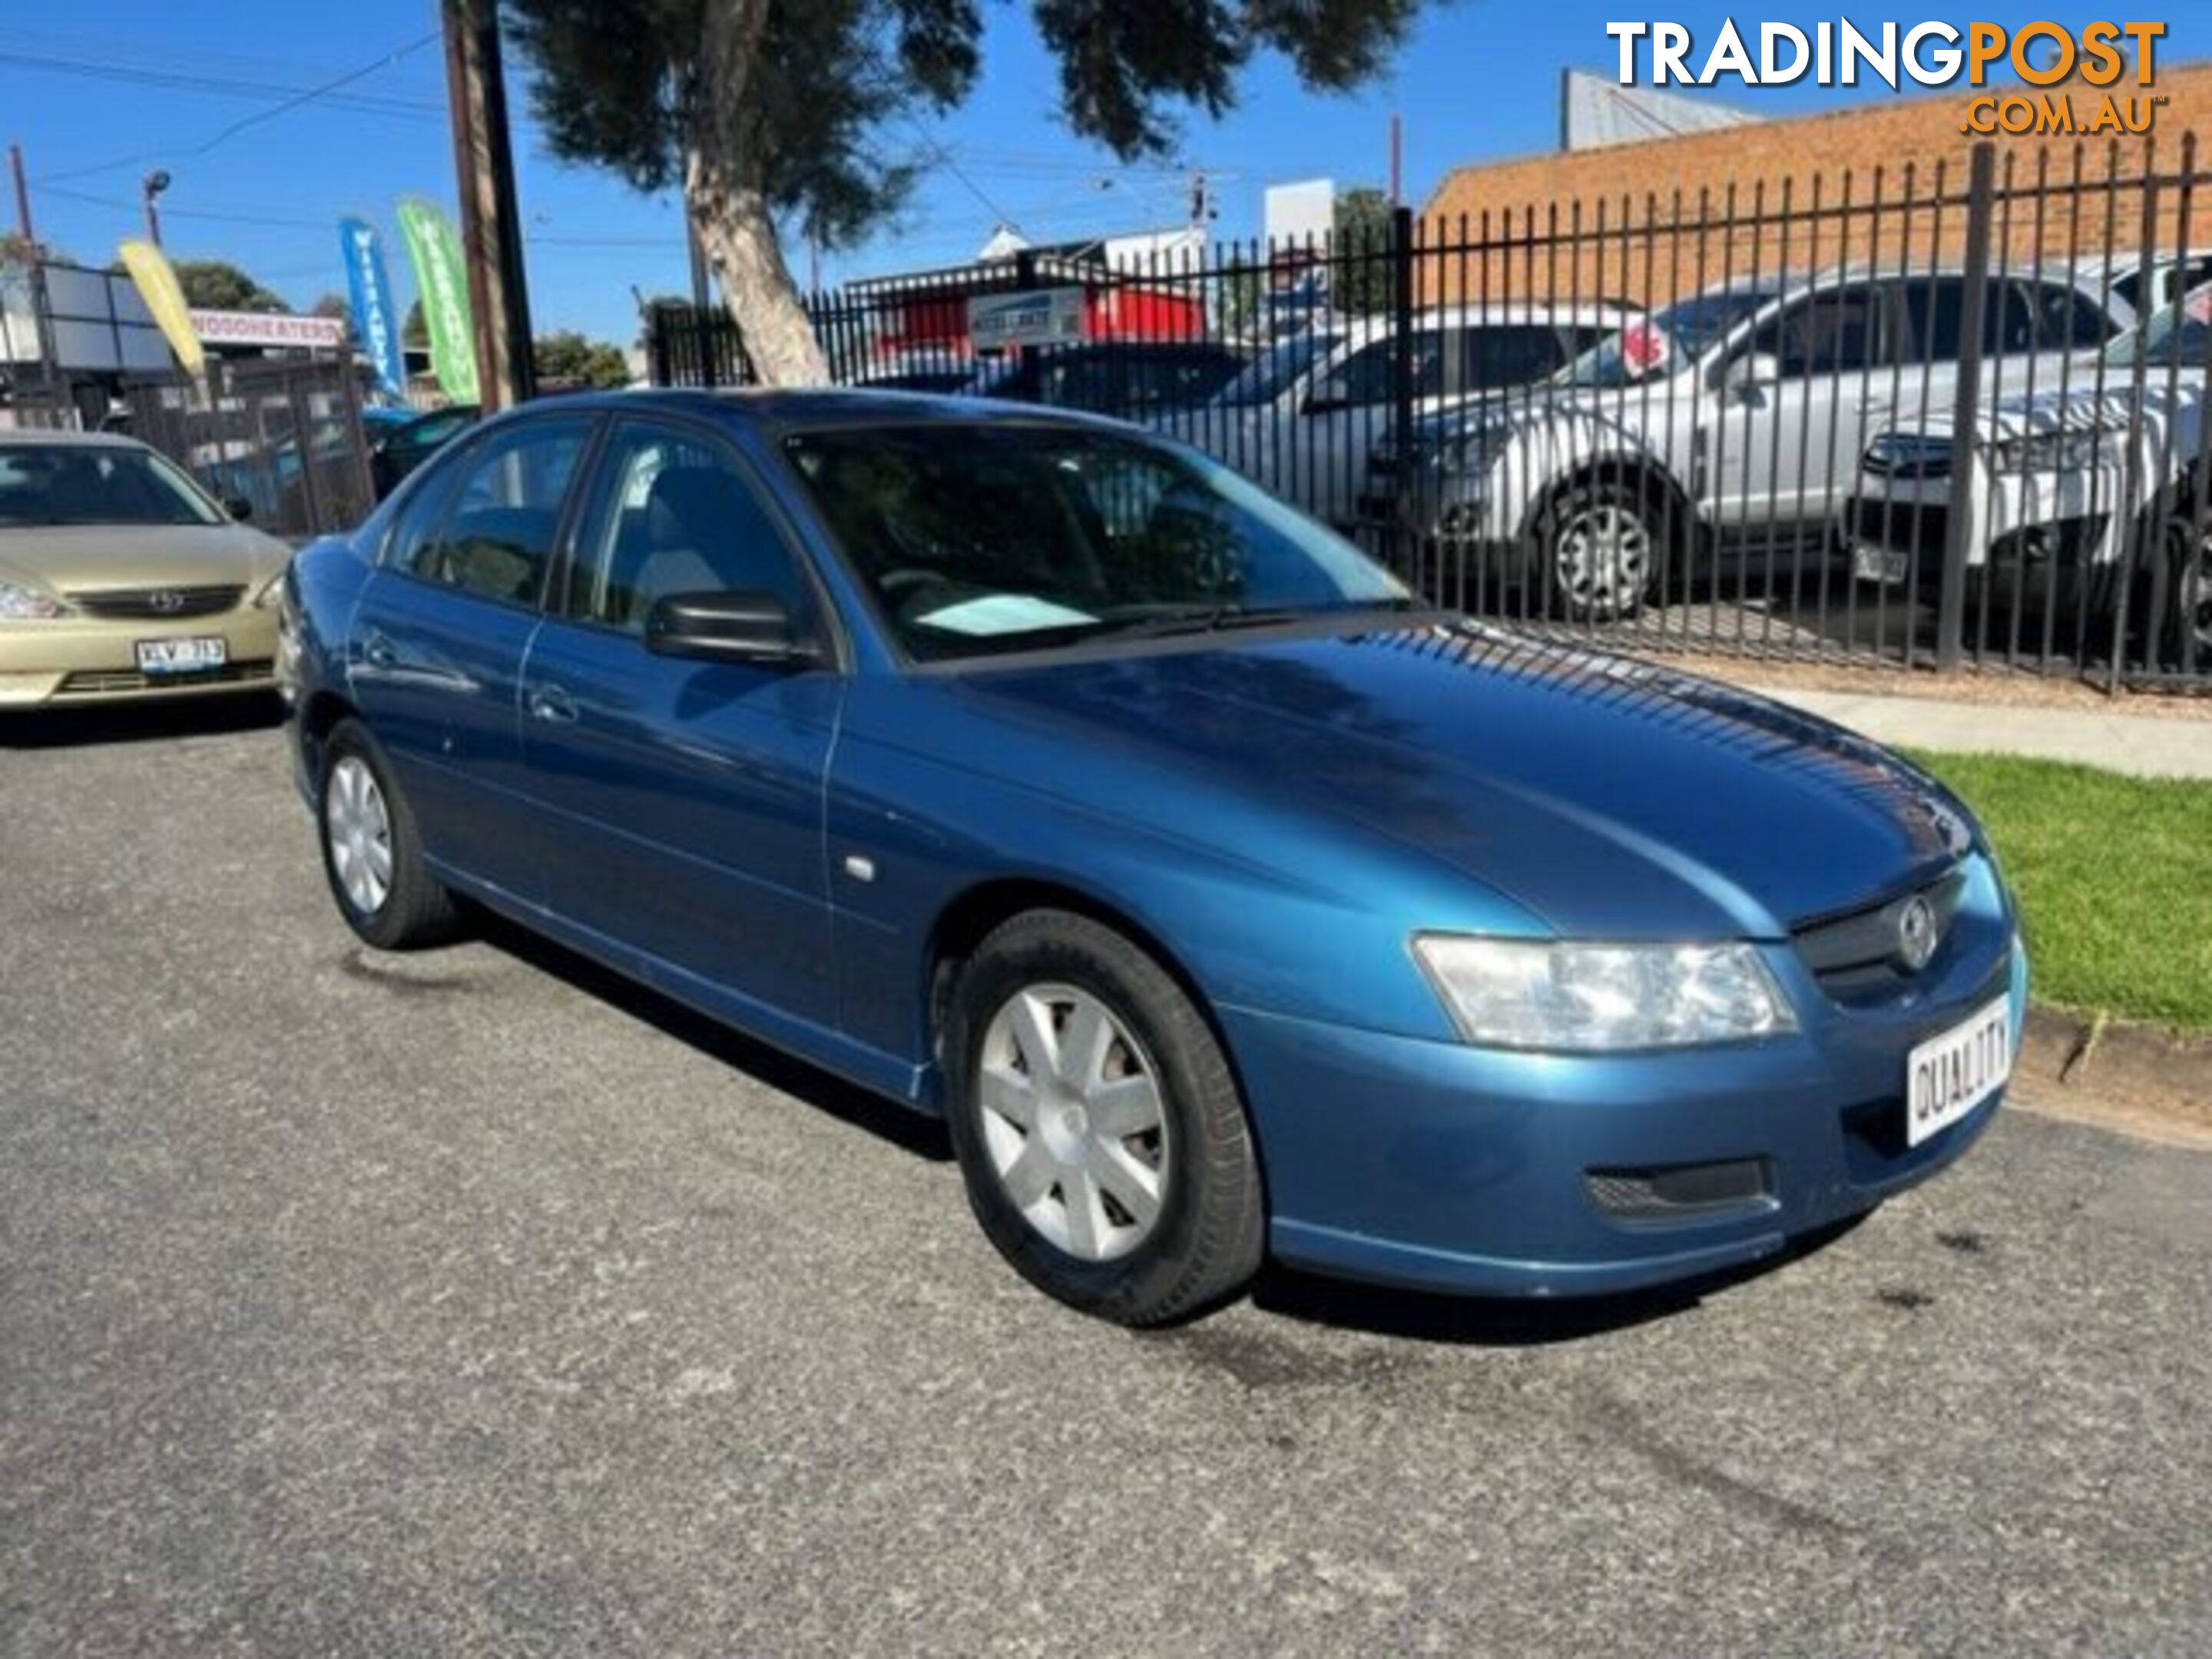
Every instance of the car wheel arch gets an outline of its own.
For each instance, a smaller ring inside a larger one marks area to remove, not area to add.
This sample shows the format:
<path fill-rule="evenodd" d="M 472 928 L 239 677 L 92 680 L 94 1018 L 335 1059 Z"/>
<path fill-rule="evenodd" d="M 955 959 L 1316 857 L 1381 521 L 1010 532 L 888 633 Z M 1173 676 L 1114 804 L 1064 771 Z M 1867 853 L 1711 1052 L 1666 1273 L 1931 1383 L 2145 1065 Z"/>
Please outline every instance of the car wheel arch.
<path fill-rule="evenodd" d="M 994 930 L 1015 916 L 1032 910 L 1052 909 L 1075 914 L 1115 931 L 1152 957 L 1178 985 L 1211 1028 L 1235 1073 L 1237 1060 L 1221 1025 L 1210 994 L 1189 967 L 1152 928 L 1122 908 L 1078 884 L 1048 877 L 1019 876 L 988 878 L 959 891 L 940 910 L 929 929 L 922 964 L 921 988 L 925 995 L 925 1052 L 931 1064 L 942 1066 L 939 1049 L 950 1011 L 951 994 L 962 967 Z"/>
<path fill-rule="evenodd" d="M 1600 486 L 1626 485 L 1642 495 L 1670 549 L 1679 550 L 1698 527 L 1693 503 L 1677 479 L 1662 465 L 1650 459 L 1619 453 L 1594 455 L 1576 461 L 1535 495 L 1521 526 L 1521 542 L 1534 550 L 1540 542 L 1543 527 L 1565 500 L 1577 492 Z"/>
<path fill-rule="evenodd" d="M 329 735 L 342 720 L 357 718 L 356 712 L 345 698 L 328 690 L 318 690 L 311 695 L 297 715 L 306 747 L 319 775 L 323 749 Z"/>

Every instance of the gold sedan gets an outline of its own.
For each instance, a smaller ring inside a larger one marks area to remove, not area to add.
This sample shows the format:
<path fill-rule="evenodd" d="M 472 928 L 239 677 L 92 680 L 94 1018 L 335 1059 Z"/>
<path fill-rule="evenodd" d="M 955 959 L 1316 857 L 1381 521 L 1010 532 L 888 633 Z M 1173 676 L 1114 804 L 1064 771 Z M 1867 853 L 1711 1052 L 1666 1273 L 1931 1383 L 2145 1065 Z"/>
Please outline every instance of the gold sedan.
<path fill-rule="evenodd" d="M 272 690 L 278 644 L 277 590 L 291 550 L 276 538 L 234 521 L 183 470 L 143 444 L 125 438 L 96 434 L 0 429 L 0 710 L 122 700 Z"/>

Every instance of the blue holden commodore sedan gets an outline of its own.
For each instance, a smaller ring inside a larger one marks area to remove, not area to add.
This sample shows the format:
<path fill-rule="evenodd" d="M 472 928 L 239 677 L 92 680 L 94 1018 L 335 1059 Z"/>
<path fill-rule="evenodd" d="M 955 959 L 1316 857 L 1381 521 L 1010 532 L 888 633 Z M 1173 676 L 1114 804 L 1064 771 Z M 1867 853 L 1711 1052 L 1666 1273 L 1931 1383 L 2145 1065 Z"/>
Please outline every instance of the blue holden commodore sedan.
<path fill-rule="evenodd" d="M 947 1121 L 976 1218 L 1015 1268 L 1066 1304 L 1133 1326 L 1188 1317 L 1235 1296 L 1264 1261 L 1404 1285 L 1523 1296 L 1612 1292 L 1746 1262 L 1869 1208 L 1959 1157 L 1990 1122 L 2016 1048 L 2027 983 L 2014 907 L 1976 822 L 1941 786 L 1890 753 L 1755 696 L 1656 668 L 1533 641 L 1429 608 L 1346 543 L 1194 452 L 1104 421 L 890 394 L 790 393 L 562 398 L 484 423 L 422 469 L 356 534 L 304 551 L 283 596 L 295 757 L 341 914 L 371 945 L 401 950 L 448 937 L 462 900 L 501 914 L 829 1071 Z"/>

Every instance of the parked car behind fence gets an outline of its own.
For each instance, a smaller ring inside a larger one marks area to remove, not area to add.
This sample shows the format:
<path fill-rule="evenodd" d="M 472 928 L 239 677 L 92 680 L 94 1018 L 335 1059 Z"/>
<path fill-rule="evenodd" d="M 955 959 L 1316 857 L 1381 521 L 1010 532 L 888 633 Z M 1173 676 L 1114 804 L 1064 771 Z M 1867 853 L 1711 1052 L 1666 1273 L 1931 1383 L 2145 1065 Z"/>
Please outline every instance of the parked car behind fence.
<path fill-rule="evenodd" d="M 2189 675 L 2212 663 L 2212 435 L 2205 419 L 2208 361 L 2212 361 L 2212 285 L 2204 285 L 2117 339 L 2094 364 L 2037 384 L 2027 378 L 1985 401 L 1962 427 L 1951 407 L 1900 420 L 1874 435 L 1861 459 L 1856 490 L 1839 514 L 1838 532 L 1858 580 L 1909 595 L 1940 580 L 1955 490 L 1963 483 L 1965 560 L 1984 613 L 2001 606 L 2011 648 L 2048 657 L 2068 638 L 2109 646 L 2130 635 L 2145 659 Z"/>
<path fill-rule="evenodd" d="M 2001 585 L 1973 580 L 1966 514 L 1920 545 L 1929 580 L 1898 588 L 1856 580 L 1835 520 L 1869 441 L 1886 429 L 1925 430 L 1948 408 L 1967 427 L 1995 400 L 2079 385 L 2113 334 L 2212 275 L 2212 178 L 2186 137 L 2180 146 L 1972 152 L 1970 167 L 1859 167 L 1823 175 L 1823 190 L 1758 187 L 1528 204 L 1446 222 L 1400 211 L 1385 235 L 1341 243 L 1218 244 L 1205 252 L 1102 264 L 1087 279 L 1086 317 L 1108 315 L 1119 289 L 1161 324 L 1147 339 L 1084 341 L 1097 364 L 1194 344 L 1249 351 L 1250 362 L 1206 404 L 1146 422 L 1208 451 L 1310 513 L 1337 522 L 1431 594 L 1526 628 L 1637 648 L 1904 665 L 1985 662 L 2125 684 L 2212 687 L 2206 672 L 2174 658 L 2181 583 L 2134 596 L 2167 612 L 2118 628 L 2049 631 Z M 1563 363 L 1600 321 L 1618 340 L 1563 380 L 1525 364 L 1521 388 L 1427 335 L 1427 320 L 1453 314 L 1516 314 L 1557 340 Z M 916 339 L 916 302 L 871 290 L 817 295 L 811 304 L 836 382 L 871 379 L 887 341 Z M 672 345 L 652 355 L 676 384 L 717 384 L 741 354 Z M 924 309 L 957 352 L 961 298 L 931 292 Z M 1486 462 L 1483 520 L 1470 520 L 1472 460 Z M 683 364 L 711 358 L 716 378 L 685 377 Z M 1534 517 L 1514 524 L 1493 509 L 1508 500 Z M 2130 396 L 2130 433 L 2146 419 Z"/>
<path fill-rule="evenodd" d="M 1794 272 L 1741 277 L 1669 307 L 1594 347 L 1549 385 L 1438 412 L 1376 448 L 1363 509 L 1438 550 L 1429 568 L 1452 591 L 1515 589 L 1523 611 L 1583 622 L 1623 618 L 1696 578 L 1758 561 L 1770 577 L 1798 582 L 1826 556 L 1826 532 L 1877 411 L 1948 407 L 1954 396 L 1972 283 L 1979 282 L 1977 331 L 1984 355 L 2024 357 L 2053 377 L 2072 361 L 2088 361 L 2131 317 L 2126 307 L 2072 270 L 1979 276 L 1942 267 L 1903 276 L 1867 268 L 1812 278 Z"/>

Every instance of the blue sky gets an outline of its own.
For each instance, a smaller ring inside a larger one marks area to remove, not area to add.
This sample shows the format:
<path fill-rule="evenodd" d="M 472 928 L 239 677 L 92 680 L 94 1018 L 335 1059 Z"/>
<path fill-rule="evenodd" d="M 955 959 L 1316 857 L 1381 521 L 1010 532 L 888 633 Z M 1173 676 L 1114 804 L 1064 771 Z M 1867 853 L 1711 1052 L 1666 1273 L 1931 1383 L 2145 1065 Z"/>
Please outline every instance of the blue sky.
<path fill-rule="evenodd" d="M 300 306 L 342 286 L 335 220 L 357 211 L 383 227 L 398 286 L 410 289 L 390 210 L 396 196 L 415 191 L 450 204 L 454 192 L 441 56 L 434 40 L 344 88 L 365 102 L 314 101 L 211 143 L 227 126 L 273 106 L 240 87 L 315 87 L 431 34 L 436 0 L 83 0 L 35 9 L 17 0 L 0 11 L 0 137 L 24 145 L 40 234 L 82 258 L 109 258 L 118 237 L 139 233 L 138 180 L 153 166 L 172 173 L 163 227 L 172 256 L 231 258 Z M 1124 167 L 1056 125 L 1054 74 L 1019 0 L 985 0 L 990 27 L 984 81 L 967 106 L 926 131 L 951 160 L 933 167 L 904 222 L 823 266 L 827 279 L 962 262 L 1003 216 L 1040 241 L 1178 222 L 1185 210 L 1188 166 L 1206 170 L 1220 209 L 1217 234 L 1252 234 L 1266 184 L 1325 174 L 1345 185 L 1384 181 L 1390 112 L 1404 117 L 1406 190 L 1417 203 L 1452 165 L 1541 151 L 1557 143 L 1559 70 L 1565 64 L 1607 70 L 1616 54 L 1604 23 L 1634 13 L 1614 4 L 1459 2 L 1431 9 L 1389 77 L 1351 98 L 1309 94 L 1281 64 L 1256 64 L 1239 108 L 1218 124 L 1192 118 L 1177 164 Z M 526 118 L 518 135 L 519 196 L 528 226 L 534 320 L 627 342 L 635 330 L 630 289 L 678 291 L 686 282 L 678 208 L 545 156 Z M 1863 30 L 1886 20 L 2084 23 L 2106 12 L 2045 6 L 1984 5 L 1968 14 L 1854 7 L 1848 15 Z M 1705 95 L 1780 114 L 1893 96 L 1885 87 L 1826 90 L 1808 84 L 1789 88 L 1723 88 Z M 1680 4 L 1658 14 L 1690 27 L 1703 50 L 1724 17 L 1811 22 L 1838 12 Z M 2212 56 L 2212 15 L 2171 10 L 2161 64 Z"/>

